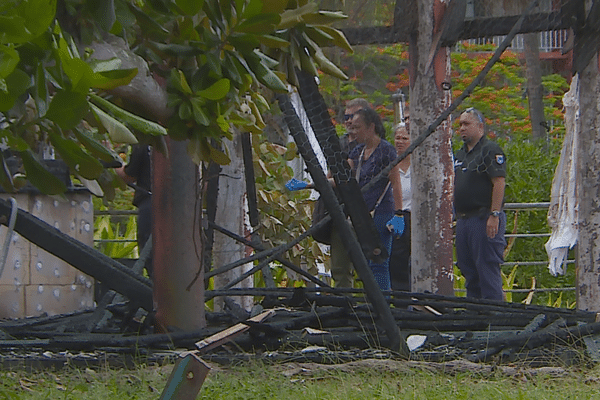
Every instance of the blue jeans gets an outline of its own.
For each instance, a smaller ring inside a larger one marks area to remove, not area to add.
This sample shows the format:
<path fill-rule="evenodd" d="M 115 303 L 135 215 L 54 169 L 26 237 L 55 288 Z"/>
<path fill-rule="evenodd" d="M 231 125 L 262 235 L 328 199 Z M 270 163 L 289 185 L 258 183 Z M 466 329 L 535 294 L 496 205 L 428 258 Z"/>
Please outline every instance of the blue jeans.
<path fill-rule="evenodd" d="M 381 240 L 382 247 L 387 251 L 388 257 L 386 257 L 382 263 L 375 263 L 369 259 L 369 266 L 381 290 L 391 290 L 389 263 L 389 256 L 392 250 L 392 234 L 386 226 L 387 222 L 394 216 L 394 212 L 376 212 L 373 219 Z"/>

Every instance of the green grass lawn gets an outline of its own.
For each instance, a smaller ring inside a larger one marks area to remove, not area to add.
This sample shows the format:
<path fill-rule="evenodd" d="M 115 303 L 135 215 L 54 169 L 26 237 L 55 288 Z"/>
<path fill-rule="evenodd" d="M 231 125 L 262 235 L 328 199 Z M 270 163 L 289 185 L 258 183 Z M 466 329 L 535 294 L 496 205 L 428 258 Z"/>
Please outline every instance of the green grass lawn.
<path fill-rule="evenodd" d="M 290 363 L 269 366 L 258 362 L 242 364 L 234 367 L 213 366 L 198 396 L 199 399 L 344 399 L 511 399 L 600 399 L 600 368 L 586 369 L 569 369 L 557 368 L 542 370 L 538 369 L 514 368 L 508 370 L 503 367 L 468 372 L 463 368 L 449 368 L 445 371 L 440 370 L 441 364 L 379 360 L 367 360 L 358 362 L 333 366 L 329 365 Z M 172 365 L 147 367 L 141 366 L 134 370 L 108 369 L 65 369 L 55 372 L 0 371 L 0 399 L 91 399 L 95 400 L 146 399 L 158 399 L 172 370 Z"/>

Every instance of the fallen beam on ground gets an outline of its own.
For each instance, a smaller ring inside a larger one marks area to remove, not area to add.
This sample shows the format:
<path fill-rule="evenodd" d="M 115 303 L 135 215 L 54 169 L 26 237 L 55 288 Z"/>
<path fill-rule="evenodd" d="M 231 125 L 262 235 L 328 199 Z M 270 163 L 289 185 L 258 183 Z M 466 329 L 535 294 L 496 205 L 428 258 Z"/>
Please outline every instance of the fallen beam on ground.
<path fill-rule="evenodd" d="M 152 284 L 150 280 L 142 276 L 136 274 L 130 269 L 113 259 L 73 238 L 38 218 L 25 211 L 19 209 L 17 215 L 14 231 L 32 243 L 57 257 L 84 273 L 103 283 L 107 287 L 125 296 L 133 303 L 137 304 L 148 311 L 152 311 L 153 304 L 152 297 Z M 11 211 L 11 204 L 5 200 L 0 199 L 0 216 L 7 217 L 1 221 L 5 226 L 9 219 Z"/>

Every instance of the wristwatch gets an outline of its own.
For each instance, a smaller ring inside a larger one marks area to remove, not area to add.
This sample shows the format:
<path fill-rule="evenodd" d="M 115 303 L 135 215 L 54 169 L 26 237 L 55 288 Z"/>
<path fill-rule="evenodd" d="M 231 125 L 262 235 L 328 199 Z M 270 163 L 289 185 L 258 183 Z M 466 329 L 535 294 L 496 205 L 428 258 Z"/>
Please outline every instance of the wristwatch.
<path fill-rule="evenodd" d="M 492 211 L 490 214 L 495 217 L 499 217 L 501 213 L 501 211 Z"/>

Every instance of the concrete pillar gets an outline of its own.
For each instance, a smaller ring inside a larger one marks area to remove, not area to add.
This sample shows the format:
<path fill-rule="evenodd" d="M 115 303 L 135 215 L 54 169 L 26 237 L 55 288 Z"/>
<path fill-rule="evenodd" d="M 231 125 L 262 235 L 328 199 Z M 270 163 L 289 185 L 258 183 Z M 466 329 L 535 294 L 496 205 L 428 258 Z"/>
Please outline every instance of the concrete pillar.
<path fill-rule="evenodd" d="M 444 123 L 414 151 L 411 158 L 412 180 L 412 226 L 411 235 L 412 279 L 411 289 L 416 292 L 428 292 L 445 295 L 453 295 L 452 231 L 451 226 L 453 190 L 453 178 L 451 136 L 448 124 Z M 418 1 L 418 27 L 409 44 L 409 52 L 411 66 L 410 77 L 409 115 L 411 135 L 413 140 L 424 131 L 450 102 L 450 91 L 443 91 L 441 87 L 442 82 L 449 79 L 449 48 L 440 48 L 434 58 L 432 65 L 428 65 L 428 56 L 432 47 L 436 24 L 439 24 L 445 5 L 438 0 Z"/>
<path fill-rule="evenodd" d="M 94 282 L 92 278 L 13 232 L 11 236 L 8 253 L 0 281 L 0 318 L 21 318 L 33 316 L 62 314 L 94 308 Z M 90 193 L 86 191 L 73 191 L 65 194 L 66 200 L 60 200 L 31 191 L 15 194 L 1 194 L 2 199 L 15 198 L 18 207 L 87 245 L 93 247 L 93 206 Z M 0 252 L 9 229 L 3 224 L 0 228 Z"/>

